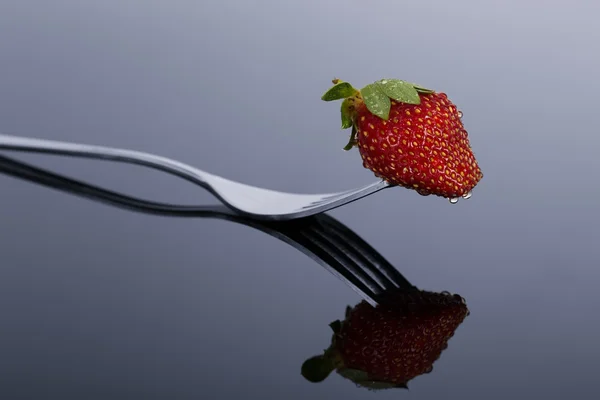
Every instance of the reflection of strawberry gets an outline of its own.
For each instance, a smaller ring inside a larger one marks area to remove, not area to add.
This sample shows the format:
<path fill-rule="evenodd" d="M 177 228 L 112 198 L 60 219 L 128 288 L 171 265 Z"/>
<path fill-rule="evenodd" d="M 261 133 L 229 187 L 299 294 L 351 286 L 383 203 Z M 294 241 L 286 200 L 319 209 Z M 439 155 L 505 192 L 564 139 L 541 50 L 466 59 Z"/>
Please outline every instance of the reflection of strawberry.
<path fill-rule="evenodd" d="M 344 377 L 353 381 L 358 385 L 372 389 L 397 388 L 407 388 L 407 382 L 419 375 L 431 372 L 434 363 L 440 356 L 455 331 L 469 313 L 463 298 L 457 295 L 414 290 L 416 291 L 393 293 L 382 305 L 375 307 L 364 301 L 353 308 L 348 307 L 344 321 L 334 321 L 330 325 L 334 332 L 331 345 L 323 354 L 307 359 L 302 366 L 302 375 L 311 382 L 321 382 L 334 370 Z"/>
<path fill-rule="evenodd" d="M 444 93 L 438 93 L 411 83 L 395 79 L 384 79 L 368 85 L 359 91 L 347 83 L 336 79 L 332 88 L 323 95 L 322 99 L 326 101 L 344 99 L 341 109 L 342 115 L 342 128 L 352 128 L 352 134 L 346 150 L 358 147 L 365 168 L 370 169 L 377 176 L 393 184 L 412 189 L 423 195 L 433 194 L 451 199 L 453 203 L 461 196 L 468 198 L 472 189 L 476 186 L 483 176 L 471 149 L 467 133 L 461 120 L 462 114 Z"/>

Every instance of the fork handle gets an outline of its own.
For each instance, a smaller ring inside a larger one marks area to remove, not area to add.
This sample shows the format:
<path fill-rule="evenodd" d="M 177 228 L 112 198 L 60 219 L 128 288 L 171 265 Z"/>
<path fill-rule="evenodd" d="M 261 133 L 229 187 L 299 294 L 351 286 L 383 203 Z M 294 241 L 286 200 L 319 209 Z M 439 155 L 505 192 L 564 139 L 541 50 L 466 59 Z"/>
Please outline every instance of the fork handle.
<path fill-rule="evenodd" d="M 0 149 L 15 151 L 52 154 L 83 158 L 107 160 L 139 165 L 159 170 L 177 176 L 201 186 L 215 194 L 210 183 L 224 178 L 211 174 L 175 160 L 148 153 L 131 150 L 50 140 L 22 137 L 0 134 Z"/>

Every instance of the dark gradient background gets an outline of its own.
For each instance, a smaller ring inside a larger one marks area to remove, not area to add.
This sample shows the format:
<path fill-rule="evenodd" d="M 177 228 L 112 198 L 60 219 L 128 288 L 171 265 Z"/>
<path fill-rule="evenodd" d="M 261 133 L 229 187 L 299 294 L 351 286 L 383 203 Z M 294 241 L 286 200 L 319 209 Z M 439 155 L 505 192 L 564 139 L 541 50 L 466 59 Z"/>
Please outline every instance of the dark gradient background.
<path fill-rule="evenodd" d="M 168 156 L 235 180 L 283 191 L 314 193 L 349 189 L 375 180 L 361 165 L 359 154 L 342 152 L 348 133 L 339 129 L 338 106 L 318 100 L 335 76 L 360 86 L 388 76 L 415 81 L 447 93 L 458 104 L 485 177 L 469 200 L 458 204 L 400 189 L 387 190 L 330 213 L 366 239 L 416 285 L 424 289 L 457 292 L 466 298 L 471 312 L 430 374 L 413 380 L 410 392 L 371 393 L 335 376 L 318 385 L 306 383 L 299 373 L 302 360 L 328 346 L 329 322 L 342 316 L 345 306 L 361 300 L 353 291 L 299 251 L 256 230 L 223 221 L 157 217 L 116 209 L 1 175 L 0 224 L 0 399 L 319 399 L 336 398 L 597 399 L 600 256 L 598 84 L 600 27 L 596 24 L 600 6 L 596 1 L 368 1 L 1 0 L 0 5 L 0 129 L 2 133 L 130 148 Z M 38 155 L 19 156 L 23 159 L 98 184 L 155 200 L 209 204 L 213 198 L 196 187 L 163 174 L 135 167 Z"/>

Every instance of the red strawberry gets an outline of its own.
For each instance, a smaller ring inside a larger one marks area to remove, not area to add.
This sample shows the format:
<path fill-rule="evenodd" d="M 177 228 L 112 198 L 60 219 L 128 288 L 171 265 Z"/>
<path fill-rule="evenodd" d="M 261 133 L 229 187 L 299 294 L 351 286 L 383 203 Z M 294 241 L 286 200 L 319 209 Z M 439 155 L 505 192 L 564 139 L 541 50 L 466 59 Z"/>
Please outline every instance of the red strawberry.
<path fill-rule="evenodd" d="M 351 380 L 358 385 L 372 389 L 399 388 L 407 388 L 407 383 L 415 377 L 432 371 L 434 362 L 438 359 L 455 331 L 469 313 L 464 299 L 458 295 L 415 290 L 394 293 L 380 306 L 374 307 L 365 301 L 352 308 L 348 307 L 344 321 L 334 321 L 330 325 L 334 332 L 330 347 L 321 355 L 310 358 L 302 364 L 302 375 L 311 382 L 321 382 L 334 370 L 344 377 Z"/>
<path fill-rule="evenodd" d="M 336 79 L 332 88 L 323 95 L 322 99 L 326 101 L 344 99 L 341 109 L 343 129 L 352 128 L 351 138 L 345 150 L 358 147 L 364 167 L 370 169 L 377 176 L 393 184 L 412 189 L 423 195 L 435 195 L 451 199 L 452 204 L 457 202 L 459 197 L 469 198 L 473 189 L 483 176 L 471 148 L 467 133 L 461 120 L 462 114 L 444 93 L 438 93 L 415 84 L 395 79 L 384 79 L 368 85 L 359 91 L 347 83 Z"/>

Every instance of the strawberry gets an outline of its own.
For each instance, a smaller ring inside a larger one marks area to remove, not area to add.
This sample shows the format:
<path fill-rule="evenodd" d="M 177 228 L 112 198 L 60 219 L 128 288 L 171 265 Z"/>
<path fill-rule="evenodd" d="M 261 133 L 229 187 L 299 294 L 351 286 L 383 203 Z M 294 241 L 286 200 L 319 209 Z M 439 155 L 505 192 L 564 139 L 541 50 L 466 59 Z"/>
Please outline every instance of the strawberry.
<path fill-rule="evenodd" d="M 330 346 L 323 354 L 309 358 L 303 363 L 301 371 L 303 376 L 311 382 L 321 382 L 334 370 L 357 385 L 371 389 L 408 388 L 407 383 L 415 377 L 432 371 L 434 362 L 438 359 L 455 331 L 469 313 L 464 299 L 458 295 L 452 295 L 446 292 L 438 293 L 416 290 L 412 291 L 401 291 L 391 294 L 382 305 L 374 307 L 364 300 L 353 308 L 347 307 L 345 321 L 333 321 L 330 326 L 334 332 Z"/>
<path fill-rule="evenodd" d="M 435 195 L 451 199 L 451 203 L 456 203 L 460 197 L 469 198 L 473 189 L 483 176 L 470 146 L 468 135 L 461 120 L 462 114 L 446 95 L 408 82 L 396 79 L 383 79 L 357 90 L 348 83 L 333 79 L 334 86 L 321 97 L 324 101 L 343 100 L 341 108 L 342 129 L 352 128 L 350 140 L 345 149 L 358 148 L 363 161 L 363 166 L 391 184 L 415 190 L 422 195 Z"/>

